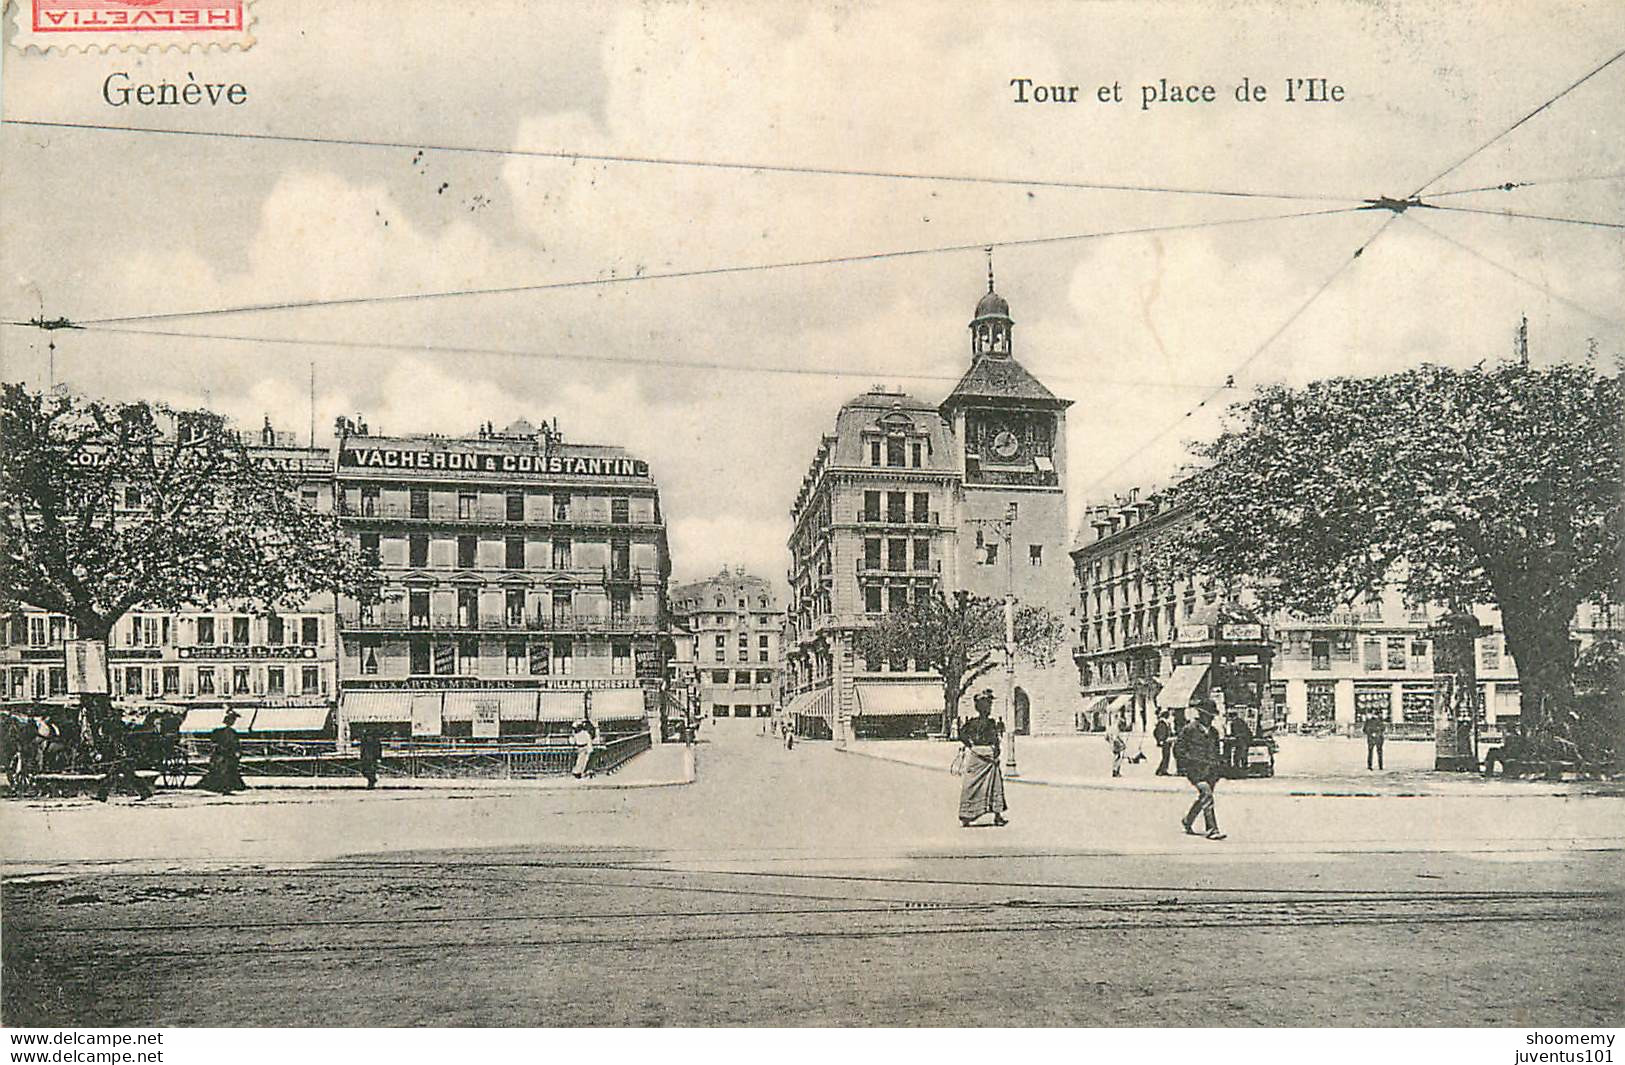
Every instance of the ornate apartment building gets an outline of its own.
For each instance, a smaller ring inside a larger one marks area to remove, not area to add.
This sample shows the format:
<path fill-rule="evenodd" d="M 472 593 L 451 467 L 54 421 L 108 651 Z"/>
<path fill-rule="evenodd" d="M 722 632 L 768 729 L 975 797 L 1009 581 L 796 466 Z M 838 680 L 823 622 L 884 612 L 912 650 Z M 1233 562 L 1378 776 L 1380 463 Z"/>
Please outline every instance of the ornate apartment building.
<path fill-rule="evenodd" d="M 692 685 L 698 693 L 700 713 L 712 717 L 771 717 L 780 706 L 781 676 L 781 644 L 785 614 L 778 605 L 770 581 L 739 570 L 724 569 L 712 578 L 675 587 L 670 594 L 673 624 L 682 628 L 692 638 Z"/>
<path fill-rule="evenodd" d="M 658 739 L 666 654 L 666 586 L 670 564 L 658 490 L 645 463 L 617 447 L 566 443 L 552 425 L 536 427 L 522 420 L 500 430 L 488 425 L 471 437 L 347 435 L 337 446 L 336 479 L 340 513 L 365 554 L 375 559 L 384 577 L 384 602 L 369 608 L 340 603 L 341 736 L 362 730 L 415 736 L 523 737 L 563 731 L 584 715 L 611 727 L 640 728 L 647 720 Z"/>
<path fill-rule="evenodd" d="M 1056 397 L 1014 359 L 1010 307 L 993 289 L 992 277 L 970 323 L 971 367 L 937 407 L 906 394 L 875 388 L 840 407 L 833 430 L 823 437 L 792 509 L 786 663 L 786 705 L 803 734 L 836 738 L 912 734 L 941 721 L 941 682 L 933 673 L 912 671 L 909 663 L 867 662 L 855 653 L 855 634 L 877 617 L 936 589 L 1002 598 L 1009 582 L 1021 601 L 1048 605 L 1065 616 L 1071 601 L 1071 571 L 1066 562 L 1065 411 L 1070 402 Z M 1022 730 L 1070 727 L 1077 686 L 1071 668 L 1036 669 L 1023 663 L 1018 669 L 1016 705 L 1007 709 Z M 1004 521 L 1014 503 L 1014 522 Z"/>

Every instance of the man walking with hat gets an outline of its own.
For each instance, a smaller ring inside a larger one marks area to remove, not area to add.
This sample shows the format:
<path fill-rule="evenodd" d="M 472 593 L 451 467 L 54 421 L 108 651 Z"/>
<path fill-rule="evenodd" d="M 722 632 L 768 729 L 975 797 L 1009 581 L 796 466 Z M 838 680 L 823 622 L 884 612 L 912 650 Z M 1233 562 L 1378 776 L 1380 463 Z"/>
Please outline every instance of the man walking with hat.
<path fill-rule="evenodd" d="M 1217 711 L 1212 701 L 1205 697 L 1196 704 L 1196 718 L 1181 730 L 1175 743 L 1175 752 L 1181 770 L 1197 791 L 1197 797 L 1182 821 L 1186 834 L 1197 835 L 1193 826 L 1198 813 L 1203 817 L 1206 838 L 1217 841 L 1226 838 L 1218 827 L 1215 809 L 1214 789 L 1222 771 L 1219 736 L 1213 725 Z"/>

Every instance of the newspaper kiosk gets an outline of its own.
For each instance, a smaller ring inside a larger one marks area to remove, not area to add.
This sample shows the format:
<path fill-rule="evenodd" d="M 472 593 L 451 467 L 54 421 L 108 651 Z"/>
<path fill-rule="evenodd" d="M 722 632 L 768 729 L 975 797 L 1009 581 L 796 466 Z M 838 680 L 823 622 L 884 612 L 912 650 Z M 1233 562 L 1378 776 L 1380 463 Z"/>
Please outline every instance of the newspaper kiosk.
<path fill-rule="evenodd" d="M 1156 699 L 1160 708 L 1173 710 L 1176 726 L 1182 727 L 1188 716 L 1188 708 L 1204 696 L 1213 700 L 1221 715 L 1216 724 L 1223 734 L 1225 715 L 1234 710 L 1246 721 L 1252 733 L 1244 774 L 1251 777 L 1273 777 L 1276 751 L 1274 712 L 1269 700 L 1271 664 L 1273 653 L 1266 626 L 1252 615 L 1218 611 L 1206 622 L 1197 617 L 1177 627 L 1172 652 L 1174 669 Z"/>

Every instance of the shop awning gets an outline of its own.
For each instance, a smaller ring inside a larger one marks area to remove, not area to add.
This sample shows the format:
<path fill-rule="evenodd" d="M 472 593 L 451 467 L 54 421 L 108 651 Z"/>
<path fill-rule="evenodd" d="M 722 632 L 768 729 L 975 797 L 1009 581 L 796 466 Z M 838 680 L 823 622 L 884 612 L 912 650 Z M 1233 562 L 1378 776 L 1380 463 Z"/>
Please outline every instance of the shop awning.
<path fill-rule="evenodd" d="M 1114 713 L 1120 713 L 1126 711 L 1130 706 L 1132 699 L 1132 694 L 1125 693 L 1111 698 L 1105 709 L 1109 712 Z"/>
<path fill-rule="evenodd" d="M 564 692 L 542 691 L 540 695 L 538 718 L 544 721 L 576 721 L 585 716 L 585 693 L 577 691 Z"/>
<path fill-rule="evenodd" d="M 343 693 L 341 701 L 341 712 L 345 721 L 352 723 L 409 723 L 412 719 L 412 693 L 405 691 L 356 691 Z"/>
<path fill-rule="evenodd" d="M 599 689 L 591 694 L 592 717 L 598 721 L 642 719 L 645 715 L 644 694 L 642 688 Z"/>
<path fill-rule="evenodd" d="M 1105 713 L 1114 696 L 1099 696 L 1086 699 L 1084 713 L 1091 715 Z"/>
<path fill-rule="evenodd" d="M 900 683 L 861 683 L 856 685 L 858 713 L 864 716 L 900 716 L 941 715 L 943 708 L 943 691 L 940 684 L 925 682 L 904 682 Z"/>
<path fill-rule="evenodd" d="M 1156 700 L 1159 707 L 1163 709 L 1183 708 L 1189 706 L 1193 695 L 1206 677 L 1209 666 L 1204 664 L 1189 664 L 1176 667 L 1173 673 L 1164 684 Z"/>
<path fill-rule="evenodd" d="M 495 705 L 500 721 L 535 721 L 537 717 L 537 692 L 518 690 L 468 690 L 446 692 L 442 712 L 444 721 L 473 721 L 481 704 Z"/>
<path fill-rule="evenodd" d="M 816 690 L 811 704 L 805 713 L 810 716 L 818 717 L 833 722 L 835 702 L 833 686 L 827 686 Z"/>
<path fill-rule="evenodd" d="M 791 698 L 784 708 L 784 712 L 792 718 L 798 715 L 804 714 L 816 696 L 816 692 L 810 691 L 801 693 Z"/>
<path fill-rule="evenodd" d="M 300 707 L 260 708 L 254 714 L 251 731 L 258 733 L 320 731 L 326 728 L 330 710 L 325 706 L 304 706 Z"/>
<path fill-rule="evenodd" d="M 224 714 L 229 710 L 233 710 L 239 715 L 233 723 L 233 728 L 239 732 L 247 732 L 256 714 L 255 707 L 213 707 L 189 709 L 179 731 L 186 733 L 208 733 L 224 725 Z"/>

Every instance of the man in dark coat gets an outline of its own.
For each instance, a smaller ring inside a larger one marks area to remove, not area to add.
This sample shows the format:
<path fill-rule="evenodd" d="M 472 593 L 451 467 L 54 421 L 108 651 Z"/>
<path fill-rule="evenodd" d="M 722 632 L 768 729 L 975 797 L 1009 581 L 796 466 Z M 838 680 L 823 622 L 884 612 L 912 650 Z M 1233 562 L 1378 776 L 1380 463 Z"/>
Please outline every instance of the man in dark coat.
<path fill-rule="evenodd" d="M 113 789 L 121 785 L 133 788 L 141 800 L 151 798 L 156 791 L 151 783 L 135 772 L 146 745 L 146 735 L 140 730 L 129 728 L 121 720 L 111 724 L 99 740 L 97 754 L 104 772 L 95 794 L 97 801 L 106 802 Z"/>
<path fill-rule="evenodd" d="M 367 782 L 367 788 L 371 789 L 376 786 L 378 775 L 378 768 L 381 757 L 381 741 L 376 734 L 369 733 L 362 738 L 359 745 L 360 769 Z"/>
<path fill-rule="evenodd" d="M 1169 775 L 1170 760 L 1172 753 L 1174 733 L 1169 710 L 1159 710 L 1153 733 L 1154 740 L 1160 749 L 1160 761 L 1154 775 Z"/>
<path fill-rule="evenodd" d="M 1375 760 L 1375 768 L 1380 770 L 1384 768 L 1383 761 L 1383 748 L 1386 723 L 1381 713 L 1369 713 L 1363 725 L 1363 730 L 1368 743 L 1367 762 L 1368 771 L 1373 769 L 1373 755 Z"/>
<path fill-rule="evenodd" d="M 1181 730 L 1174 746 L 1182 772 L 1197 790 L 1197 797 L 1182 821 L 1186 834 L 1197 835 L 1193 825 L 1198 813 L 1203 817 L 1206 837 L 1211 840 L 1221 840 L 1226 837 L 1218 828 L 1214 803 L 1214 789 L 1222 771 L 1218 732 L 1212 727 L 1217 711 L 1211 702 L 1204 701 L 1196 706 L 1196 718 Z"/>
<path fill-rule="evenodd" d="M 1251 727 L 1240 712 L 1232 710 L 1229 714 L 1228 729 L 1230 749 L 1229 767 L 1232 775 L 1238 778 L 1246 778 L 1249 759 L 1248 753 L 1253 739 Z"/>

